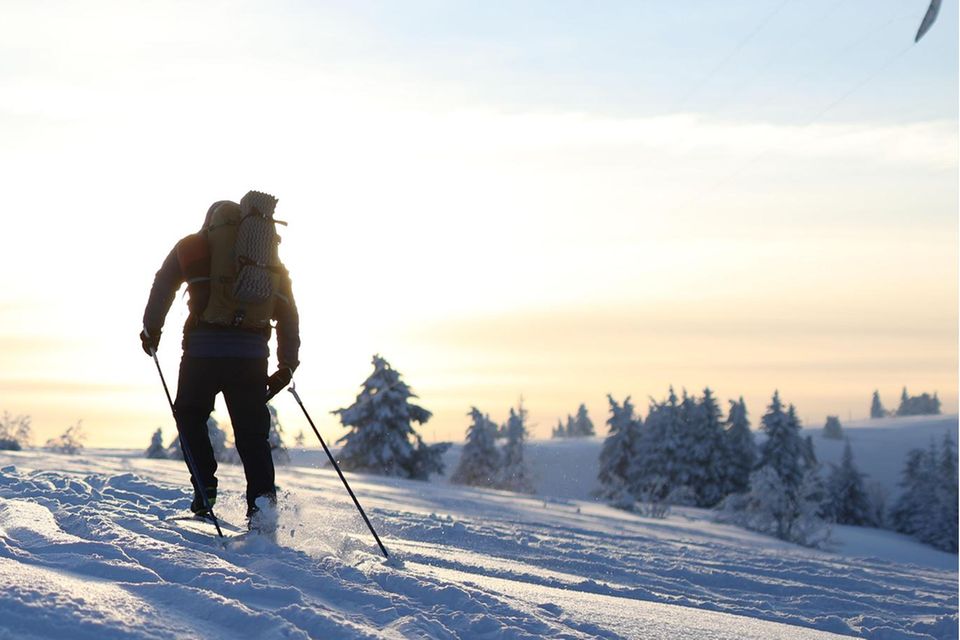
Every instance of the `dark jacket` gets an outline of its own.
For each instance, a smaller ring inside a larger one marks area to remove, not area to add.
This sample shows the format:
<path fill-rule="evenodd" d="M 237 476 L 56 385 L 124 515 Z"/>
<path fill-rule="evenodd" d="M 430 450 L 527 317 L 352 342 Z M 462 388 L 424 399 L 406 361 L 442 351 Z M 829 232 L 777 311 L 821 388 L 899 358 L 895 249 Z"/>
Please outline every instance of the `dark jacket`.
<path fill-rule="evenodd" d="M 269 326 L 262 330 L 242 329 L 205 323 L 201 319 L 210 297 L 209 279 L 188 282 L 188 306 L 190 313 L 184 326 L 183 347 L 185 355 L 200 357 L 240 357 L 267 358 L 269 354 L 268 342 L 271 334 Z M 180 240 L 166 258 L 156 275 L 144 313 L 143 324 L 148 333 L 159 332 L 164 326 L 166 316 L 179 288 L 187 279 L 178 257 L 178 249 L 196 236 L 189 236 Z M 273 317 L 276 323 L 277 345 L 279 366 L 294 369 L 299 365 L 298 355 L 300 345 L 298 312 L 292 291 L 292 284 L 288 273 L 284 268 L 277 293 Z"/>

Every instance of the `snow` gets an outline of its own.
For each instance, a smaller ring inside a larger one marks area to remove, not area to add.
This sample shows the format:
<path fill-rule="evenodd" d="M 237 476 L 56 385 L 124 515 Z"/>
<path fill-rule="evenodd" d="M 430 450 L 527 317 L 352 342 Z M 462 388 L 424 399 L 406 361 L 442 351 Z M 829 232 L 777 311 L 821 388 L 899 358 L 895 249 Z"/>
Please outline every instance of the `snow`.
<path fill-rule="evenodd" d="M 866 474 L 865 483 L 878 482 L 890 497 L 899 493 L 898 484 L 907 454 L 912 449 L 928 447 L 932 439 L 939 445 L 948 431 L 952 434 L 955 443 L 958 437 L 958 416 L 946 416 L 918 416 L 857 421 L 842 424 L 843 434 L 850 441 L 856 466 L 861 472 Z M 823 464 L 840 464 L 845 441 L 823 438 L 821 428 L 812 429 L 808 426 L 800 433 L 813 435 L 818 460 Z"/>
<path fill-rule="evenodd" d="M 138 454 L 96 450 L 75 458 L 35 452 L 6 452 L 0 479 L 0 637 L 57 637 L 67 632 L 78 637 L 222 637 L 253 632 L 268 637 L 785 637 L 829 637 L 825 632 L 881 637 L 956 637 L 956 558 L 887 531 L 836 526 L 830 553 L 810 551 L 712 522 L 704 511 L 680 508 L 665 521 L 648 520 L 590 503 L 601 438 L 531 442 L 527 454 L 541 498 L 523 498 L 507 493 L 352 475 L 355 487 L 400 566 L 380 563 L 370 537 L 331 471 L 290 467 L 278 475 L 286 492 L 280 548 L 266 543 L 223 551 L 206 535 L 161 520 L 184 509 L 188 502 L 181 463 L 139 459 Z M 956 428 L 956 417 L 882 420 L 844 425 L 861 469 L 894 488 L 906 451 Z M 239 523 L 242 509 L 240 469 L 221 466 L 224 492 L 219 515 Z M 839 459 L 843 443 L 823 439 L 811 428 L 820 460 Z M 319 453 L 295 451 L 294 462 L 317 465 Z M 445 457 L 451 470 L 460 452 L 457 446 Z"/>
<path fill-rule="evenodd" d="M 178 525 L 163 518 L 182 513 L 190 504 L 182 462 L 140 458 L 143 452 L 88 451 L 76 457 L 37 451 L 0 453 L 0 638 L 957 638 L 957 559 L 886 531 L 839 527 L 835 551 L 813 551 L 711 521 L 710 513 L 698 509 L 676 509 L 665 521 L 648 519 L 580 499 L 520 496 L 511 493 L 392 478 L 347 474 L 395 561 L 385 562 L 333 471 L 310 467 L 283 467 L 277 475 L 281 486 L 279 544 L 256 539 L 238 547 L 221 548 L 211 534 Z M 221 464 L 219 514 L 226 522 L 242 523 L 242 469 Z M 566 469 L 570 479 L 579 474 L 581 485 L 596 474 L 587 457 L 568 448 L 576 443 L 542 448 L 570 461 L 582 456 L 584 464 Z"/>

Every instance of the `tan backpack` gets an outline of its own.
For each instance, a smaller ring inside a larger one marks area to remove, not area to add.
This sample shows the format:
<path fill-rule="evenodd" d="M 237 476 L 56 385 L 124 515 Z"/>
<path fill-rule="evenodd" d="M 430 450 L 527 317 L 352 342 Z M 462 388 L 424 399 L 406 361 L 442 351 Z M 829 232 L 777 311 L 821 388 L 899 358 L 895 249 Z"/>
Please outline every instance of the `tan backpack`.
<path fill-rule="evenodd" d="M 276 223 L 285 224 L 272 218 L 276 199 L 266 194 L 250 191 L 239 204 L 227 201 L 220 203 L 213 212 L 205 231 L 210 252 L 210 298 L 202 317 L 204 322 L 246 329 L 262 329 L 268 327 L 274 313 L 275 301 L 283 268 L 278 257 L 279 237 L 276 233 Z"/>

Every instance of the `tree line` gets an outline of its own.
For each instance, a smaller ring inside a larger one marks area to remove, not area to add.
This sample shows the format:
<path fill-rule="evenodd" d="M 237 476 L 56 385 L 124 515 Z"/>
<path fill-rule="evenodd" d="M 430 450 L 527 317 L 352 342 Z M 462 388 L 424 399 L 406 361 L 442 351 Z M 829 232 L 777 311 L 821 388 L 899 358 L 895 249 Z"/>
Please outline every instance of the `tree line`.
<path fill-rule="evenodd" d="M 874 391 L 871 403 L 870 412 L 871 419 L 894 416 L 939 415 L 941 411 L 941 402 L 936 391 L 931 395 L 925 392 L 917 396 L 910 396 L 905 386 L 902 391 L 899 407 L 894 411 L 889 411 L 885 409 L 881 401 L 878 390 Z"/>
<path fill-rule="evenodd" d="M 240 459 L 236 449 L 231 442 L 227 432 L 214 417 L 210 416 L 207 422 L 207 430 L 214 456 L 218 463 L 240 464 Z M 274 463 L 280 465 L 290 463 L 290 458 L 289 452 L 284 440 L 284 430 L 278 418 L 276 409 L 269 402 L 267 406 L 270 417 L 270 427 L 268 438 Z M 145 458 L 160 459 L 183 460 L 184 456 L 179 435 L 174 436 L 168 444 L 164 446 L 162 429 L 158 427 L 153 434 L 150 443 L 144 453 Z M 297 438 L 302 442 L 302 434 Z"/>
<path fill-rule="evenodd" d="M 673 504 L 715 509 L 719 519 L 802 544 L 817 545 L 826 538 L 829 523 L 871 526 L 889 526 L 943 549 L 956 551 L 957 525 L 956 512 L 957 478 L 956 450 L 948 433 L 941 446 L 910 453 L 901 484 L 904 490 L 892 509 L 886 509 L 883 498 L 865 486 L 848 439 L 841 463 L 824 470 L 817 460 L 811 436 L 803 436 L 796 409 L 774 393 L 759 423 L 764 440 L 757 444 L 743 397 L 729 401 L 726 416 L 710 387 L 697 396 L 682 391 L 679 397 L 672 387 L 663 401 L 650 400 L 646 418 L 640 416 L 628 396 L 621 403 L 609 394 L 608 432 L 599 454 L 598 497 L 619 508 L 662 518 Z M 414 402 L 418 397 L 384 358 L 374 355 L 372 370 L 352 405 L 333 411 L 347 431 L 339 440 L 339 464 L 346 470 L 423 480 L 445 471 L 443 456 L 452 443 L 426 444 L 413 425 L 424 425 L 433 414 Z M 532 493 L 534 484 L 524 454 L 528 415 L 521 401 L 502 425 L 476 407 L 469 409 L 465 443 L 451 483 Z M 596 433 L 584 403 L 552 430 L 555 438 L 586 437 Z M 158 429 L 146 454 L 152 457 L 182 458 L 177 438 L 165 447 Z M 212 418 L 208 425 L 218 460 L 233 461 L 225 433 Z M 911 398 L 905 391 L 898 414 L 940 406 L 935 394 Z M 288 460 L 281 427 L 271 406 L 271 438 L 278 461 Z M 823 431 L 826 437 L 843 437 L 838 418 L 830 416 Z"/>
<path fill-rule="evenodd" d="M 940 446 L 909 452 L 901 483 L 903 491 L 892 508 L 887 509 L 883 495 L 864 483 L 865 476 L 856 467 L 849 438 L 840 463 L 825 469 L 817 460 L 811 437 L 801 435 L 802 427 L 794 405 L 785 405 L 776 391 L 759 424 L 766 438 L 757 446 L 743 399 L 732 401 L 724 419 L 709 388 L 698 398 L 684 393 L 679 399 L 671 387 L 666 401 L 652 401 L 645 421 L 635 414 L 629 396 L 621 405 L 610 395 L 609 433 L 601 451 L 599 465 L 600 497 L 617 507 L 662 517 L 673 503 L 717 509 L 719 519 L 805 545 L 817 546 L 827 539 L 830 523 L 892 528 L 946 551 L 957 552 L 957 452 L 949 431 Z M 825 436 L 840 428 L 835 416 L 825 424 Z"/>

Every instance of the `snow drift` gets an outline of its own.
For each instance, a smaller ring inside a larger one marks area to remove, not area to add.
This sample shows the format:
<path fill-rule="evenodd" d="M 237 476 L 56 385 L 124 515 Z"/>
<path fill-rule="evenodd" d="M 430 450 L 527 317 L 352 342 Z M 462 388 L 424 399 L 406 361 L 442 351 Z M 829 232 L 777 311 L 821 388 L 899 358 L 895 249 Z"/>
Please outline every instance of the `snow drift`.
<path fill-rule="evenodd" d="M 0 454 L 0 638 L 406 638 L 827 638 L 836 634 L 883 638 L 956 638 L 957 618 L 957 557 L 933 551 L 889 532 L 850 530 L 844 553 L 814 552 L 713 522 L 701 510 L 679 510 L 666 520 L 649 520 L 593 503 L 355 475 L 350 480 L 398 564 L 386 564 L 332 471 L 299 467 L 281 469 L 282 503 L 279 544 L 256 540 L 238 549 L 223 549 L 210 534 L 179 526 L 164 519 L 185 510 L 189 501 L 182 464 L 102 451 L 67 457 L 33 451 Z M 238 523 L 242 514 L 242 475 L 238 468 L 225 464 L 220 471 L 223 498 L 218 504 L 220 517 Z M 911 564 L 896 555 L 912 548 Z"/>

